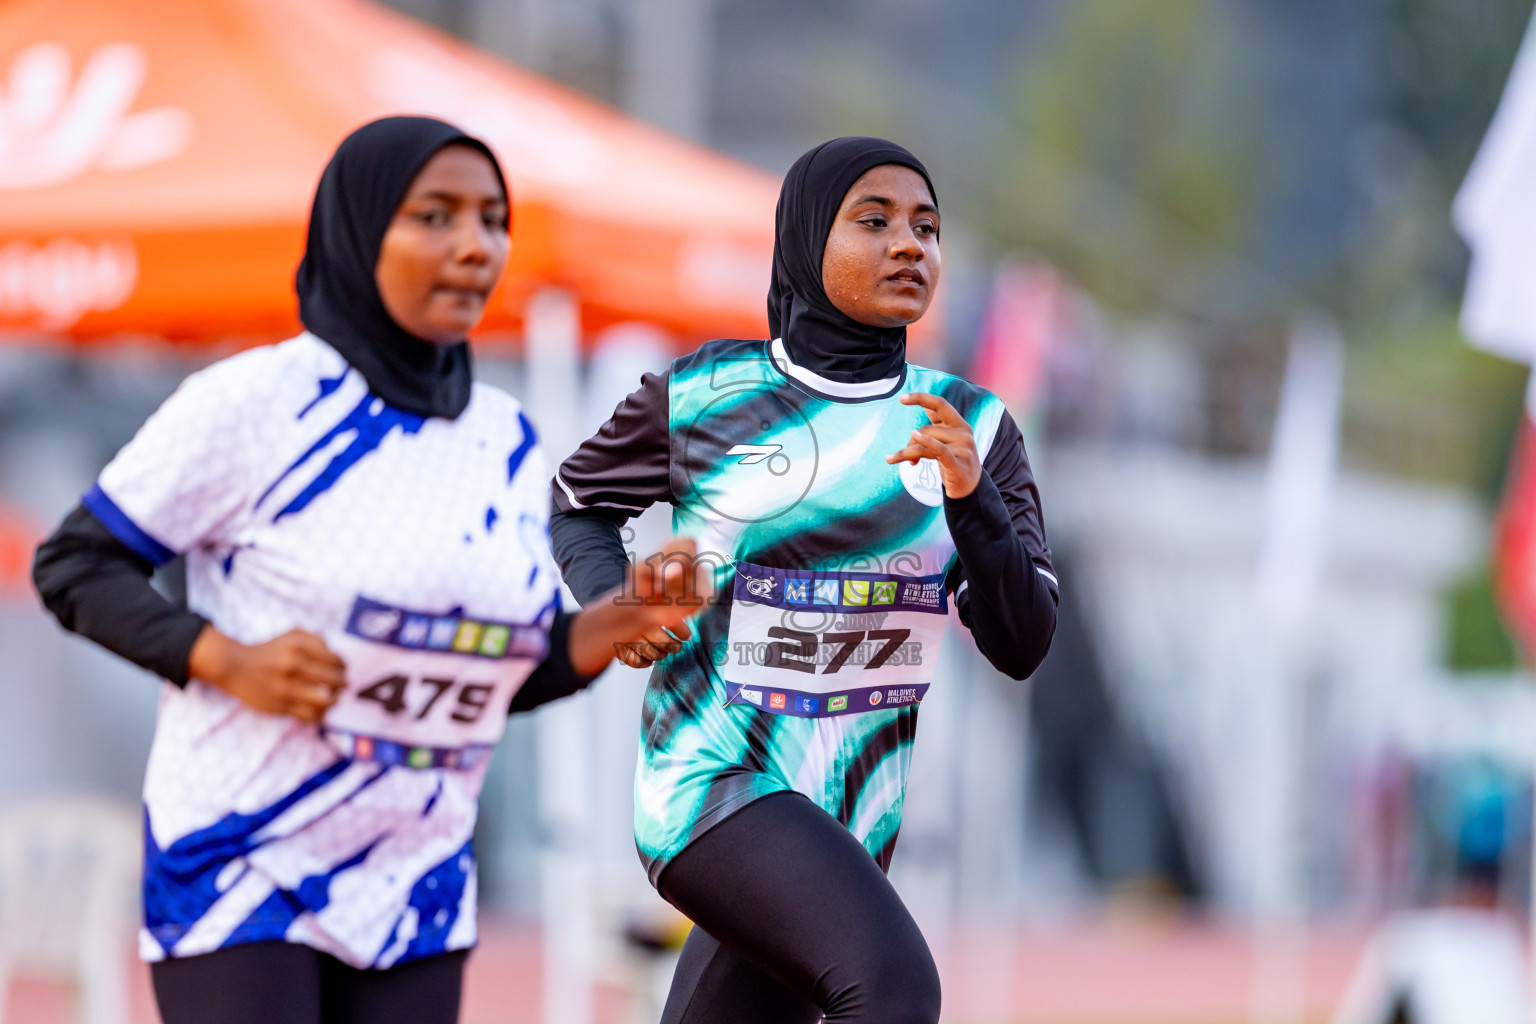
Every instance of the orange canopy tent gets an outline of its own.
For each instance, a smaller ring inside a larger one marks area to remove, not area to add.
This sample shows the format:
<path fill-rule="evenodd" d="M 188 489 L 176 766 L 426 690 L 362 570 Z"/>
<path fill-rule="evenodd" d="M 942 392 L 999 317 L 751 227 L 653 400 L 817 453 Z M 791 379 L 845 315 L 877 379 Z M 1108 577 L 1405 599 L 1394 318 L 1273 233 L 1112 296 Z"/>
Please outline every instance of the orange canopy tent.
<path fill-rule="evenodd" d="M 503 159 L 515 197 L 512 261 L 484 324 L 487 330 L 516 328 L 526 297 L 546 284 L 566 288 L 577 297 L 586 330 L 628 319 L 645 319 L 688 339 L 704 336 L 762 336 L 777 184 L 770 176 L 642 124 L 363 0 L 14 0 L 0 5 L 0 332 L 93 338 L 130 332 L 177 339 L 280 337 L 297 329 L 292 282 L 314 185 L 335 144 L 356 125 L 391 112 L 441 116 L 486 139 Z"/>

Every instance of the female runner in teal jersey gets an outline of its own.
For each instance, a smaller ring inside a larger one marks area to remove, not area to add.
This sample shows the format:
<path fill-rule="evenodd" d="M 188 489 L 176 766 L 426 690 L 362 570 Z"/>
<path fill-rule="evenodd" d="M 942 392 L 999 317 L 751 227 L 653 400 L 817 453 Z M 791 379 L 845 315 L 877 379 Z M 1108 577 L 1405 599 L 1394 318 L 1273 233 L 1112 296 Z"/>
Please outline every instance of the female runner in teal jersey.
<path fill-rule="evenodd" d="M 772 340 L 716 340 L 651 376 L 555 474 L 554 548 L 567 580 L 583 603 L 622 582 L 626 563 L 618 526 L 656 500 L 674 504 L 674 526 L 720 566 L 722 592 L 679 643 L 659 629 L 624 656 L 631 665 L 655 664 L 644 710 L 635 809 L 637 847 L 657 890 L 699 925 L 686 945 L 664 1016 L 664 1024 L 931 1023 L 939 1017 L 939 979 L 922 936 L 885 876 L 899 826 L 919 703 L 931 683 L 950 600 L 989 661 L 1016 679 L 1032 673 L 1050 645 L 1057 593 L 1035 488 L 1019 431 L 996 397 L 960 378 L 905 362 L 905 327 L 927 311 L 940 274 L 940 216 L 928 171 L 909 151 L 881 139 L 843 138 L 818 146 L 793 165 L 781 190 L 769 310 Z"/>

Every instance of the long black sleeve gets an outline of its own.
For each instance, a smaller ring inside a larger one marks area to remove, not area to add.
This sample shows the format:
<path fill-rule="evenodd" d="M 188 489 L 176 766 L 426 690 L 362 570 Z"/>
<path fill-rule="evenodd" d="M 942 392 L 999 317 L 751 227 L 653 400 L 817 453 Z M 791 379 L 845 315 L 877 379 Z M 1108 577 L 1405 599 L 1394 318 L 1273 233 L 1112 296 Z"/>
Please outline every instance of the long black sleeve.
<path fill-rule="evenodd" d="M 1045 538 L 1038 493 L 1018 429 L 1005 412 L 984 461 L 982 476 L 974 492 L 961 499 L 944 498 L 945 516 L 957 549 L 958 563 L 949 580 L 962 623 L 970 628 L 979 649 L 994 667 L 1013 678 L 1024 679 L 1041 664 L 1049 648 L 1056 622 L 1057 584 Z"/>
<path fill-rule="evenodd" d="M 153 566 L 121 542 L 83 505 L 76 507 L 37 549 L 33 565 L 33 581 L 43 602 L 64 627 L 182 687 L 186 684 L 190 651 L 208 620 L 163 598 L 150 584 Z"/>
<path fill-rule="evenodd" d="M 626 577 L 628 563 L 621 536 L 621 520 L 598 510 L 579 512 L 562 512 L 552 511 L 550 526 L 551 546 L 564 578 L 579 603 L 584 606 L 596 597 L 623 584 Z"/>
<path fill-rule="evenodd" d="M 148 583 L 154 567 L 120 542 L 82 505 L 71 512 L 57 529 L 37 550 L 33 568 L 34 583 L 45 605 L 64 626 L 180 686 L 186 683 L 188 656 L 207 620 L 166 600 Z M 524 711 L 583 690 L 596 678 L 579 674 L 570 661 L 569 633 L 572 616 L 560 610 L 551 626 L 549 653 L 515 695 L 508 713 Z"/>
<path fill-rule="evenodd" d="M 549 702 L 574 694 L 588 687 L 597 676 L 584 676 L 575 669 L 570 658 L 570 629 L 574 616 L 562 610 L 557 612 L 549 634 L 549 653 L 519 689 L 510 704 L 508 715 L 530 710 Z"/>
<path fill-rule="evenodd" d="M 624 583 L 627 562 L 620 531 L 624 522 L 655 503 L 675 501 L 670 479 L 670 449 L 668 399 L 669 373 L 642 375 L 641 386 L 618 405 L 612 417 L 557 468 L 552 486 L 551 539 L 553 552 L 566 582 L 581 604 Z"/>

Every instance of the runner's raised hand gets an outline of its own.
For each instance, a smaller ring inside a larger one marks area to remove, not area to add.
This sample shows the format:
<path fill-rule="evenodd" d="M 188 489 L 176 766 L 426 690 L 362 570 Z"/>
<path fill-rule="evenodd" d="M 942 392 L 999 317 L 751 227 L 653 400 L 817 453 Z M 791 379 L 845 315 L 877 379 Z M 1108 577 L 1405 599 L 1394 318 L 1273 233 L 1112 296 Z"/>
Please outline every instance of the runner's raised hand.
<path fill-rule="evenodd" d="M 928 413 L 930 423 L 912 432 L 911 441 L 905 448 L 886 457 L 887 464 L 906 462 L 914 463 L 929 457 L 938 464 L 945 493 L 950 498 L 958 499 L 968 496 L 978 484 L 982 469 L 971 426 L 946 399 L 926 392 L 913 392 L 901 396 L 899 400 L 904 404 L 920 406 Z"/>

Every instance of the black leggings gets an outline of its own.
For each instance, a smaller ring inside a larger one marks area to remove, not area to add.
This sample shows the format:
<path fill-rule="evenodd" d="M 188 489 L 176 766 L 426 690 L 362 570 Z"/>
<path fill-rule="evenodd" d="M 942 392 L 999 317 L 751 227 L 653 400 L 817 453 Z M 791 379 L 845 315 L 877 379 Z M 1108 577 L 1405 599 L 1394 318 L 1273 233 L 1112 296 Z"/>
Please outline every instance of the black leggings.
<path fill-rule="evenodd" d="M 779 793 L 753 802 L 692 842 L 660 875 L 660 893 L 697 924 L 683 949 L 661 1024 L 812 1024 L 824 1018 L 827 1024 L 934 1024 L 939 1020 L 940 985 L 933 959 L 917 926 L 875 861 L 843 825 L 798 793 Z"/>
<path fill-rule="evenodd" d="M 358 970 L 312 948 L 284 942 L 259 942 L 230 947 L 206 954 L 154 963 L 151 967 L 153 985 L 163 1024 L 457 1024 L 467 950 L 428 957 L 386 970 Z"/>

